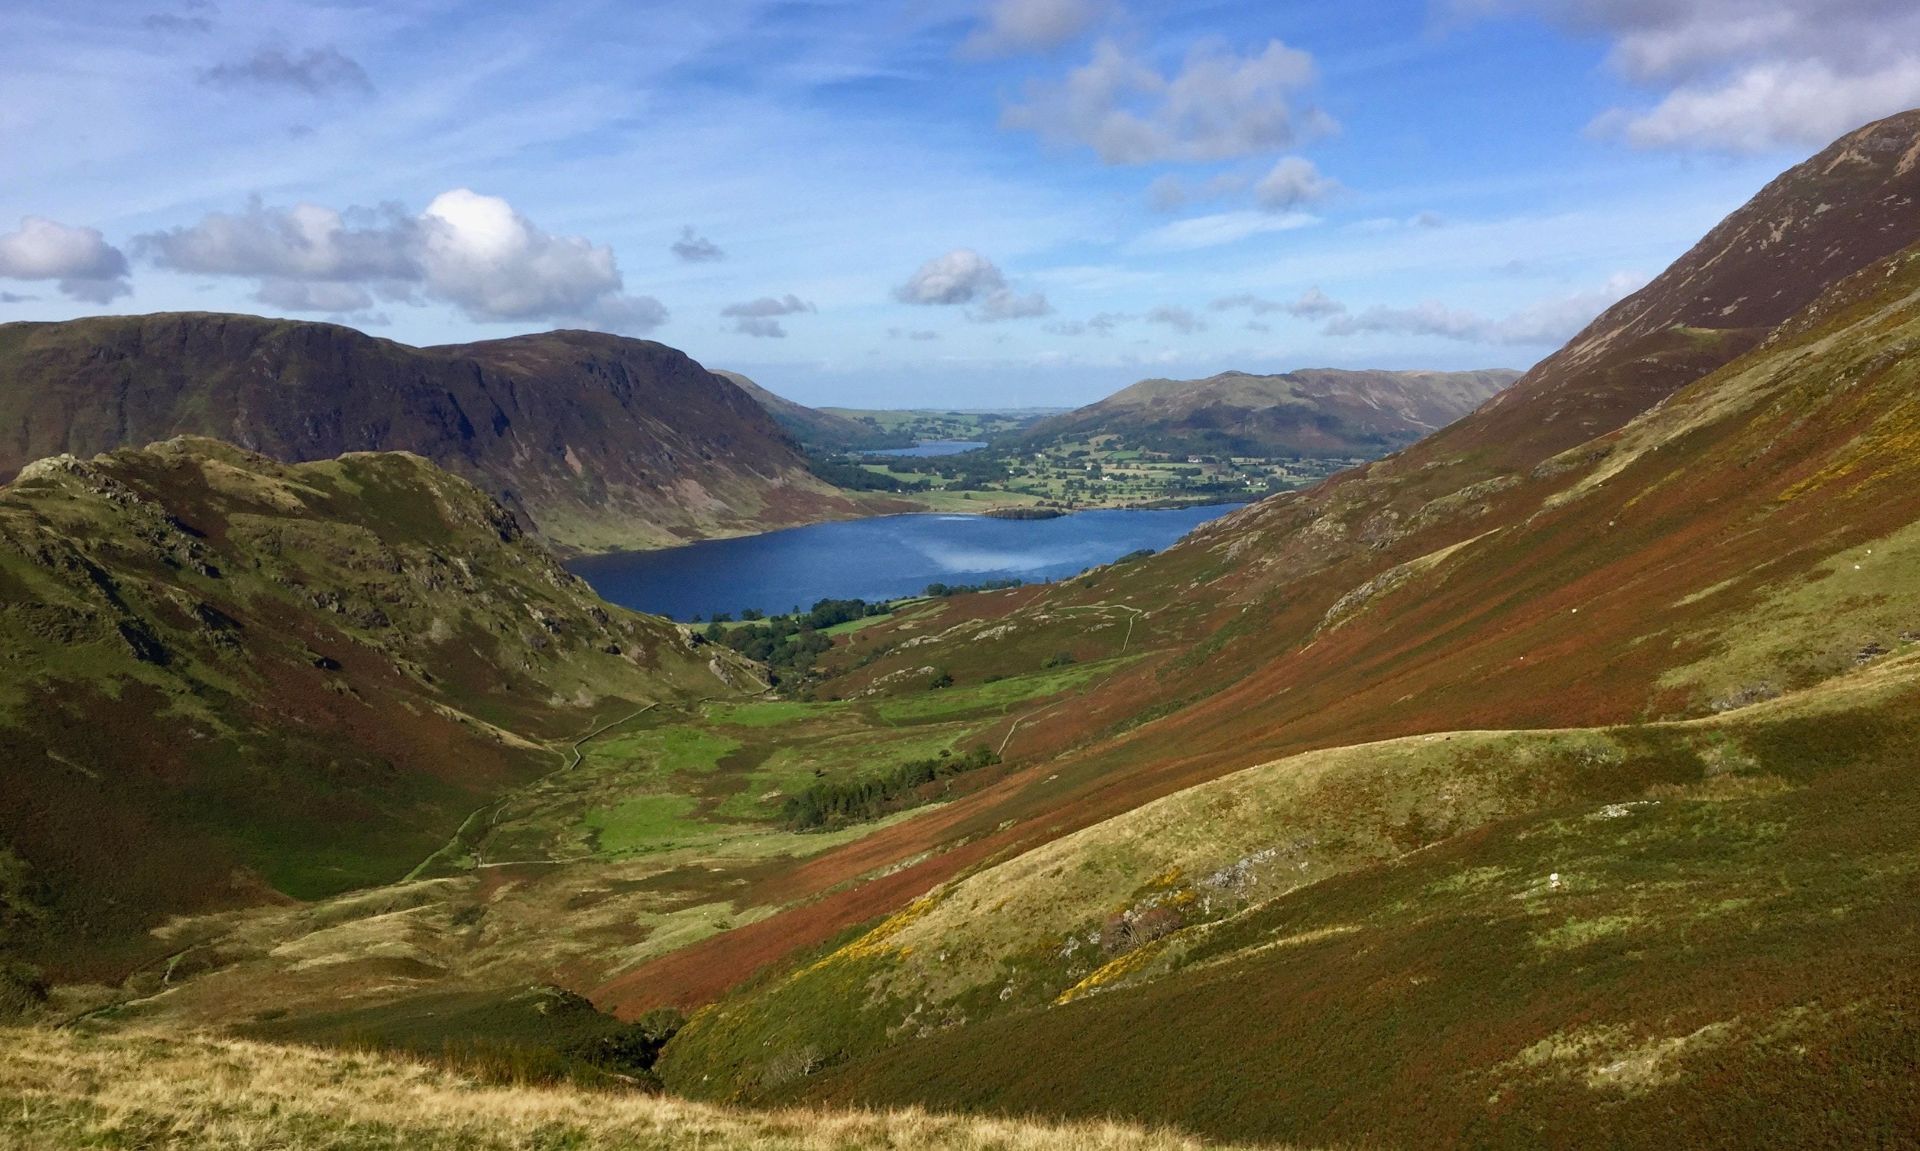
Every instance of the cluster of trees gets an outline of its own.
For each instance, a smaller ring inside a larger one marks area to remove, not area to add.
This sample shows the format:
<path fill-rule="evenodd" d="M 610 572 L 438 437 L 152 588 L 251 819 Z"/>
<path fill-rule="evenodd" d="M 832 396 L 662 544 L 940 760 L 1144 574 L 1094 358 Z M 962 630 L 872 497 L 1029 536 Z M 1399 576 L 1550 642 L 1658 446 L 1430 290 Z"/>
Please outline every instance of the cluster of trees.
<path fill-rule="evenodd" d="M 1011 475 L 1006 458 L 990 450 L 979 450 L 949 456 L 889 458 L 887 462 L 892 471 L 939 477 L 950 482 L 958 482 L 960 486 L 977 489 L 1007 481 Z"/>
<path fill-rule="evenodd" d="M 782 815 L 787 826 L 795 830 L 823 830 L 871 820 L 931 801 L 932 783 L 1000 762 L 1000 757 L 990 748 L 982 746 L 958 756 L 944 750 L 939 756 L 903 763 L 881 776 L 845 781 L 821 781 L 786 799 Z"/>
<path fill-rule="evenodd" d="M 1022 586 L 1024 581 L 1017 578 L 987 580 L 976 584 L 952 585 L 941 582 L 930 583 L 926 587 L 924 593 L 927 597 L 942 598 L 984 591 L 1001 590 Z"/>
<path fill-rule="evenodd" d="M 856 599 L 824 599 L 817 601 L 810 610 L 766 619 L 752 609 L 740 613 L 747 624 L 728 628 L 729 613 L 717 614 L 704 631 L 704 637 L 769 665 L 778 680 L 781 673 L 800 674 L 809 669 L 818 655 L 830 649 L 833 642 L 821 632 L 838 624 L 888 612 L 891 605 Z"/>
<path fill-rule="evenodd" d="M 842 489 L 857 491 L 918 492 L 929 490 L 932 485 L 927 479 L 907 480 L 884 473 L 872 471 L 855 462 L 842 458 L 810 458 L 808 462 L 810 470 L 818 477 Z"/>

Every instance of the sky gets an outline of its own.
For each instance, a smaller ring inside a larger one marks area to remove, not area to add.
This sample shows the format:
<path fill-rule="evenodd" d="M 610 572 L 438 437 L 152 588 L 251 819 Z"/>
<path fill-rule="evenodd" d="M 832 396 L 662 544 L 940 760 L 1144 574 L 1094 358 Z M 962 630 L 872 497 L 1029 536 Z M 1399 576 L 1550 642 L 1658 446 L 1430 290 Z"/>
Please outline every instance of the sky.
<path fill-rule="evenodd" d="M 874 407 L 1069 406 L 1142 379 L 1310 367 L 1525 368 L 1660 270 L 1779 172 L 1858 124 L 1920 104 L 1920 7 L 1909 0 L 1308 0 L 925 0 L 912 4 L 822 0 L 495 0 L 9 0 L 0 10 L 0 322 L 180 310 L 236 311 L 338 322 L 413 345 L 456 343 L 573 326 L 656 339 L 806 403 Z"/>

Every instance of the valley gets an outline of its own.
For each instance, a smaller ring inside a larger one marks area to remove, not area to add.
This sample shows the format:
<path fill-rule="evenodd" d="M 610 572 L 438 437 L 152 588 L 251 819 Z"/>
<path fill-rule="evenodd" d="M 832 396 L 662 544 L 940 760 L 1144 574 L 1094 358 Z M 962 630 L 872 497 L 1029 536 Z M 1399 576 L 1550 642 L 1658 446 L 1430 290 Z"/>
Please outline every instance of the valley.
<path fill-rule="evenodd" d="M 1920 1127 L 1920 219 L 1920 110 L 1858 126 L 1781 174 L 1525 372 L 1311 368 L 1143 380 L 1084 407 L 818 409 L 654 341 L 576 329 L 417 347 L 334 324 L 193 311 L 0 324 L 0 1133 L 0 1143 L 40 1147 L 686 1148 L 1902 1147 Z M 1045 321 L 1064 339 L 1310 319 L 1322 333 L 1525 347 L 1538 315 L 1350 308 L 1314 288 L 1289 303 L 1220 291 L 1208 307 Z M 980 328 L 1046 317 L 1090 266 L 1035 280 L 955 248 L 888 297 Z M 510 211 L 487 224 L 496 265 L 520 246 L 611 285 L 578 318 L 637 315 L 605 248 L 540 233 Z M 433 216 L 402 227 L 423 265 L 373 260 L 383 305 L 437 293 L 460 221 Z M 728 339 L 797 340 L 822 307 L 791 293 L 721 305 Z M 1322 223 L 1264 183 L 1262 208 L 1207 224 L 1287 237 Z M 302 214 L 306 262 L 400 224 L 370 209 L 332 231 Z M 1188 224 L 1149 247 L 1169 269 L 1218 247 Z M 716 277 L 727 254 L 688 227 L 667 253 Z M 273 238 L 257 219 L 223 216 L 219 259 Z M 1370 245 L 1449 225 L 1354 222 Z M 940 372 L 1015 368 L 985 354 L 942 353 Z M 902 346 L 962 339 L 928 326 L 887 331 Z M 28 266 L 0 237 L 0 275 Z"/>

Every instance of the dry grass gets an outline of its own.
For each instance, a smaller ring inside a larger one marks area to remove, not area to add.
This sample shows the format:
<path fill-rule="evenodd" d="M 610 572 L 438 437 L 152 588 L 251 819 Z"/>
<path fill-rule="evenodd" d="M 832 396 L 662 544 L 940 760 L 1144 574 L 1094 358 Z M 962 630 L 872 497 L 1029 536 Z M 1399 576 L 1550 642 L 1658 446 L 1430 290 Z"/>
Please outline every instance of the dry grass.
<path fill-rule="evenodd" d="M 27 1151 L 72 1147 L 205 1148 L 406 1148 L 410 1151 L 512 1149 L 699 1148 L 705 1151 L 829 1151 L 870 1148 L 970 1151 L 1196 1151 L 1208 1145 L 1180 1135 L 1111 1123 L 1046 1126 L 1012 1120 L 938 1116 L 915 1110 L 881 1112 L 737 1111 L 649 1095 L 598 1093 L 566 1088 L 489 1087 L 432 1065 L 383 1056 L 159 1033 L 79 1034 L 44 1030 L 0 1029 L 0 1146 Z"/>

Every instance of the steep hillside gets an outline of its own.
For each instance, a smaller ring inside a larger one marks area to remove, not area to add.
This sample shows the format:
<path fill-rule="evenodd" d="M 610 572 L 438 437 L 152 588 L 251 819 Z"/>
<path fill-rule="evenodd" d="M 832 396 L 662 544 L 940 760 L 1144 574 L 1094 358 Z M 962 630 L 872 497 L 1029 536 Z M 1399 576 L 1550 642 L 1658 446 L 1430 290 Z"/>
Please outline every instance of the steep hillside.
<path fill-rule="evenodd" d="M 1043 420 L 1022 434 L 1021 442 L 1034 445 L 1112 435 L 1162 452 L 1272 457 L 1371 457 L 1402 447 L 1462 417 L 1514 381 L 1519 373 L 1499 370 L 1445 373 L 1311 369 L 1275 375 L 1228 372 L 1201 380 L 1146 379 L 1092 405 Z"/>
<path fill-rule="evenodd" d="M 713 373 L 730 381 L 759 403 L 790 436 L 807 447 L 841 450 L 872 446 L 898 446 L 880 443 L 887 438 L 879 435 L 873 429 L 847 417 L 809 407 L 775 394 L 744 375 L 736 372 L 717 370 Z"/>
<path fill-rule="evenodd" d="M 160 945 L 141 934 L 168 914 L 334 892 L 401 877 L 440 847 L 487 799 L 563 764 L 563 741 L 650 701 L 729 693 L 728 681 L 753 682 L 668 622 L 606 606 L 481 491 L 414 455 L 382 452 L 289 466 L 212 440 L 183 438 L 86 460 L 62 456 L 27 465 L 0 497 L 0 865 L 7 950 L 28 954 L 63 975 L 122 970 Z"/>
<path fill-rule="evenodd" d="M 1132 651 L 1135 661 L 1072 703 L 1016 716 L 1001 746 L 1025 770 L 894 835 L 897 894 L 936 893 L 841 947 L 816 934 L 811 961 L 704 1011 L 669 1051 L 668 1077 L 690 1090 L 956 1102 L 1088 1114 L 1155 1106 L 1213 1133 L 1340 1142 L 1650 1141 L 1659 1123 L 1683 1112 L 1749 1139 L 1872 1141 L 1915 1106 L 1900 1084 L 1916 1055 L 1897 972 L 1918 942 L 1899 910 L 1915 879 L 1890 848 L 1913 834 L 1914 589 L 1919 586 L 1920 248 L 1881 257 L 1889 228 L 1920 238 L 1903 198 L 1920 151 L 1920 114 L 1863 129 L 1777 183 L 1714 235 L 1747 235 L 1767 219 L 1849 218 L 1863 228 L 1820 239 L 1860 262 L 1817 264 L 1793 314 L 1740 337 L 1740 357 L 1716 336 L 1675 386 L 1675 359 L 1610 362 L 1606 336 L 1742 292 L 1688 257 L 1545 376 L 1398 457 L 1213 523 L 1173 550 L 1050 589 L 956 602 L 937 632 L 905 636 L 870 627 L 848 644 L 839 691 L 873 691 L 918 667 L 941 667 L 960 685 L 1073 643 L 1075 658 Z M 1486 441 L 1485 420 L 1514 404 L 1542 419 L 1525 443 Z M 726 938 L 654 970 L 656 996 L 694 965 L 728 962 Z M 767 1051 L 813 1046 L 822 1077 L 768 1075 Z M 1201 949 L 1241 908 L 1261 926 L 1221 952 Z M 1045 1052 L 1022 1086 L 1005 1076 L 1008 1049 Z M 1713 964 L 1737 973 L 1722 996 L 1698 993 Z M 1812 264 L 1795 245 L 1779 245 L 1777 273 Z M 1608 406 L 1639 389 L 1646 408 L 1615 421 Z M 1780 192 L 1795 183 L 1827 211 L 1809 215 Z M 1218 966 L 1175 976 L 1189 947 Z M 1592 898 L 1563 912 L 1535 889 Z M 1561 443 L 1590 413 L 1603 435 Z M 1614 831 L 1645 826 L 1647 857 Z M 1826 1070 L 1855 1058 L 1866 1071 L 1850 1082 Z M 645 971 L 613 990 L 644 1001 Z M 1791 1109 L 1812 1096 L 1832 1105 L 1811 1117 Z M 1194 785 L 1173 807 L 1135 808 Z M 1800 877 L 1765 895 L 1778 867 Z M 1270 761 L 1257 779 L 1223 774 Z"/>
<path fill-rule="evenodd" d="M 552 542 L 576 550 L 653 546 L 853 514 L 851 499 L 810 475 L 793 444 L 758 404 L 684 355 L 659 343 L 569 330 L 458 346 L 416 349 L 333 325 L 230 315 L 162 314 L 138 317 L 100 317 L 55 324 L 0 324 L 0 477 L 42 457 L 65 453 L 83 456 L 186 434 L 212 435 L 287 462 L 328 459 L 349 451 L 411 450 L 482 487 Z"/>

